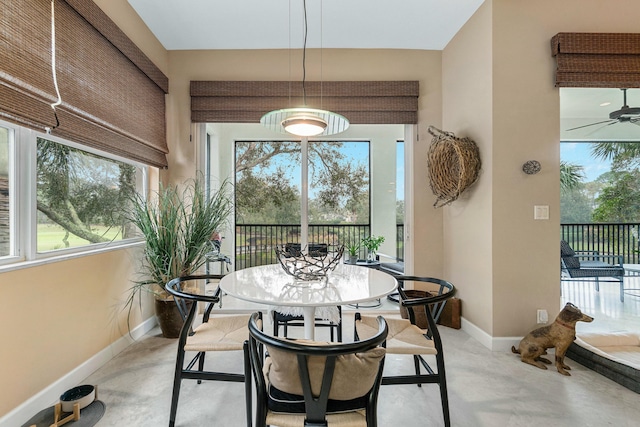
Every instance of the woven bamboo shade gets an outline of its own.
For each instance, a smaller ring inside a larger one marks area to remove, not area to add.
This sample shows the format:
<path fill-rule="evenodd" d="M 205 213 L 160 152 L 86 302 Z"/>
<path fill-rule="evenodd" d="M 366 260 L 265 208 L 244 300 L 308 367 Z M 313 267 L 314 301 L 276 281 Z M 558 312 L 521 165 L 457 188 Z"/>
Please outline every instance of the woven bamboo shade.
<path fill-rule="evenodd" d="M 57 100 L 51 68 L 51 2 L 39 0 L 3 0 L 0 20 L 0 65 L 0 118 L 41 131 L 53 127 L 52 134 L 131 159 L 159 167 L 167 166 L 166 154 L 165 113 L 164 97 L 168 87 L 168 79 L 105 14 L 92 0 L 61 0 L 55 2 L 57 79 L 63 103 L 56 108 L 60 123 L 58 127 L 50 104 Z"/>
<path fill-rule="evenodd" d="M 438 208 L 453 202 L 470 186 L 478 179 L 481 163 L 478 146 L 470 138 L 459 138 L 450 132 L 445 132 L 431 126 L 427 129 L 433 137 L 428 153 L 428 174 L 432 191 L 437 198 L 434 207 Z"/>
<path fill-rule="evenodd" d="M 557 63 L 555 87 L 588 87 L 611 88 L 640 88 L 640 34 L 630 33 L 559 33 L 551 39 L 552 56 L 556 58 Z"/>
<path fill-rule="evenodd" d="M 329 110 L 347 117 L 351 124 L 417 124 L 419 81 L 369 81 L 325 82 L 309 81 L 305 83 L 306 89 L 306 106 L 312 108 L 320 108 Z M 263 115 L 269 111 L 303 105 L 301 82 L 275 81 L 192 81 L 190 90 L 191 98 L 191 122 L 258 123 Z M 289 96 L 290 93 L 298 96 Z"/>

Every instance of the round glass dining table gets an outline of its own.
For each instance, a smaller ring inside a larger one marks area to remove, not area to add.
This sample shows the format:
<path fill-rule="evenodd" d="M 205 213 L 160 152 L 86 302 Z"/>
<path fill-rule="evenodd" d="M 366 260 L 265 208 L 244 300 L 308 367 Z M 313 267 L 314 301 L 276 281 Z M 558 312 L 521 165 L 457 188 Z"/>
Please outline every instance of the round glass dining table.
<path fill-rule="evenodd" d="M 379 270 L 353 265 L 341 264 L 324 279 L 317 281 L 299 281 L 285 272 L 281 265 L 277 264 L 258 266 L 232 272 L 224 276 L 219 283 L 221 290 L 227 294 L 242 300 L 268 305 L 278 306 L 301 307 L 304 319 L 304 336 L 308 339 L 313 339 L 314 335 L 316 307 L 352 304 L 383 298 L 397 289 L 398 283 L 393 276 Z"/>

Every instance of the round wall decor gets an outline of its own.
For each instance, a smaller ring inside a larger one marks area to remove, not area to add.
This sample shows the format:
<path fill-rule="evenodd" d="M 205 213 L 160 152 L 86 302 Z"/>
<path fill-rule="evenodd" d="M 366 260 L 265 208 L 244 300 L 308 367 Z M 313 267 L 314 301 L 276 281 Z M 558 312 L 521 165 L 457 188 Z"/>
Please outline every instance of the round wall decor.
<path fill-rule="evenodd" d="M 479 150 L 475 142 L 468 138 L 458 138 L 453 133 L 440 130 L 430 125 L 428 131 L 433 137 L 428 153 L 428 171 L 431 190 L 437 198 L 434 208 L 442 207 L 455 201 L 459 196 L 463 192 L 478 179 L 481 164 Z"/>

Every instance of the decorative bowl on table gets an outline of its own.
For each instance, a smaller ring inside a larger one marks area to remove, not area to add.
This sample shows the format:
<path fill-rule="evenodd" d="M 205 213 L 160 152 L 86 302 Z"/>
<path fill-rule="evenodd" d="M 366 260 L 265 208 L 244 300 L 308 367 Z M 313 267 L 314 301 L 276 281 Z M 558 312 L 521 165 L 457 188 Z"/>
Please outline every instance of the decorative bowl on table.
<path fill-rule="evenodd" d="M 327 245 L 309 245 L 309 248 L 301 248 L 299 244 L 288 244 L 286 245 L 276 245 L 275 250 L 276 256 L 280 264 L 286 273 L 292 276 L 297 280 L 302 281 L 317 281 L 326 279 L 329 272 L 335 269 L 341 261 L 344 249 L 344 246 L 340 245 L 330 250 Z"/>

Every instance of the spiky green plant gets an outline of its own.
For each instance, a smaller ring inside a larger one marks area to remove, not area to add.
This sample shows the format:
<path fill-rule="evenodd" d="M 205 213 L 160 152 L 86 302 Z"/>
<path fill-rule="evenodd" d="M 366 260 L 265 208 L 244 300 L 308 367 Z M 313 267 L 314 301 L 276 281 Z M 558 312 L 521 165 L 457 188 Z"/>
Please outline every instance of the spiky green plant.
<path fill-rule="evenodd" d="M 231 184 L 226 180 L 222 182 L 218 191 L 207 196 L 202 178 L 188 181 L 182 190 L 177 186 L 162 187 L 151 197 L 147 198 L 137 193 L 132 199 L 128 218 L 139 230 L 146 243 L 139 273 L 140 277 L 131 288 L 126 304 L 130 311 L 137 296 L 139 303 L 142 292 L 151 292 L 158 298 L 168 298 L 164 285 L 173 278 L 193 274 L 206 262 L 206 255 L 210 250 L 210 239 L 214 232 L 219 231 L 225 224 L 232 211 Z"/>

